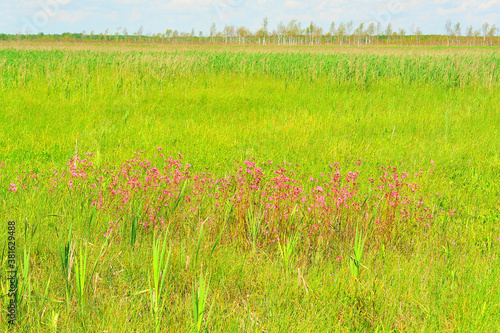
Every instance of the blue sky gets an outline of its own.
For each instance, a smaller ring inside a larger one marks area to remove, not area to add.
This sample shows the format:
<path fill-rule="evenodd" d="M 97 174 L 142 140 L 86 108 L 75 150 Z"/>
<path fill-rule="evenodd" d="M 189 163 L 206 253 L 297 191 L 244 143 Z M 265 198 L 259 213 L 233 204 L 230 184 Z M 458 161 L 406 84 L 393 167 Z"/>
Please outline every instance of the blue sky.
<path fill-rule="evenodd" d="M 303 27 L 313 21 L 327 30 L 333 20 L 338 23 L 353 20 L 356 26 L 362 22 L 381 22 L 384 27 L 390 22 L 394 28 L 403 28 L 409 32 L 413 24 L 420 27 L 424 33 L 444 33 L 445 21 L 461 22 L 464 32 L 466 26 L 472 25 L 476 30 L 485 22 L 500 26 L 500 0 L 488 0 L 484 1 L 472 0 L 457 1 L 445 0 L 337 0 L 333 1 L 317 0 L 305 1 L 289 0 L 106 0 L 0 0 L 0 33 L 18 33 L 27 29 L 32 32 L 54 33 L 92 31 L 99 33 L 108 29 L 111 34 L 126 28 L 129 34 L 135 33 L 143 25 L 143 33 L 164 33 L 168 28 L 188 32 L 195 28 L 196 35 L 200 31 L 208 34 L 212 21 L 216 23 L 218 32 L 226 25 L 244 25 L 254 31 L 261 27 L 264 16 L 269 18 L 269 30 L 274 30 L 281 20 L 286 23 L 292 19 L 297 19 Z"/>

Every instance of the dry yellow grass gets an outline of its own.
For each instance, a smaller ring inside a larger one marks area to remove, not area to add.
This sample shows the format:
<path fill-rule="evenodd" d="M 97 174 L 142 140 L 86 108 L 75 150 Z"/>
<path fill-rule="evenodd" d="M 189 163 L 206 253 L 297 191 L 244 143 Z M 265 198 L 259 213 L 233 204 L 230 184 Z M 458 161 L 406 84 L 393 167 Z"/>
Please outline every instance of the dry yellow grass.
<path fill-rule="evenodd" d="M 237 52 L 254 53 L 258 52 L 273 53 L 309 53 L 332 54 L 363 54 L 386 55 L 434 55 L 438 56 L 463 55 L 500 54 L 500 47 L 495 46 L 485 47 L 440 47 L 379 45 L 361 46 L 353 45 L 335 46 L 327 45 L 237 45 L 216 44 L 146 43 L 117 43 L 113 42 L 91 43 L 33 42 L 27 41 L 21 41 L 19 42 L 0 42 L 0 49 L 37 50 L 44 50 L 48 51 L 53 50 L 76 51 L 88 50 L 101 51 L 121 51 L 125 52 L 136 51 L 170 52 L 187 51 L 226 52 Z"/>

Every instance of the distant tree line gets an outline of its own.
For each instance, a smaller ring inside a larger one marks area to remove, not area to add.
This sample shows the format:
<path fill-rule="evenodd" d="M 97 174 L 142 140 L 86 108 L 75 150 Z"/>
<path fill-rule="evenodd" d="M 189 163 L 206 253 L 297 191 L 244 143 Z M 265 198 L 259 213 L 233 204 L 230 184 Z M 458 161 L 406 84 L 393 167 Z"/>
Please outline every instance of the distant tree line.
<path fill-rule="evenodd" d="M 463 45 L 474 46 L 481 45 L 485 46 L 500 45 L 500 28 L 494 24 L 484 23 L 478 30 L 471 26 L 463 28 L 460 22 L 454 23 L 447 21 L 445 25 L 446 35 L 424 35 L 419 27 L 413 24 L 408 31 L 403 28 L 395 29 L 390 23 L 384 27 L 379 23 L 361 23 L 356 27 L 352 21 L 341 23 L 332 22 L 327 31 L 313 22 L 304 27 L 298 21 L 294 19 L 287 23 L 280 22 L 276 29 L 270 30 L 268 24 L 269 19 L 265 18 L 260 29 L 252 32 L 249 28 L 243 26 L 225 25 L 222 30 L 218 31 L 216 24 L 212 24 L 208 34 L 204 34 L 201 30 L 197 34 L 194 29 L 190 32 L 181 32 L 177 30 L 167 29 L 164 33 L 144 34 L 142 25 L 137 31 L 130 34 L 126 28 L 118 28 L 115 33 L 109 33 L 109 29 L 102 33 L 89 32 L 54 34 L 20 34 L 14 35 L 0 34 L 0 41 L 17 41 L 22 40 L 41 41 L 76 42 L 110 42 L 179 43 L 249 44 L 302 45 L 376 45 L 380 44 L 419 45 Z"/>

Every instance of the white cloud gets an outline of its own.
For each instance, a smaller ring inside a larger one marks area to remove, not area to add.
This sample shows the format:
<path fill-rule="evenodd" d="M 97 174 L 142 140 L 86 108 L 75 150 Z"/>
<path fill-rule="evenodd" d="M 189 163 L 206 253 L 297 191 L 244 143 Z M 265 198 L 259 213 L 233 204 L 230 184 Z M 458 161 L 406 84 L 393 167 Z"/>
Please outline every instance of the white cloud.
<path fill-rule="evenodd" d="M 285 8 L 294 9 L 302 9 L 307 8 L 308 5 L 307 2 L 291 0 L 286 0 L 284 6 Z"/>

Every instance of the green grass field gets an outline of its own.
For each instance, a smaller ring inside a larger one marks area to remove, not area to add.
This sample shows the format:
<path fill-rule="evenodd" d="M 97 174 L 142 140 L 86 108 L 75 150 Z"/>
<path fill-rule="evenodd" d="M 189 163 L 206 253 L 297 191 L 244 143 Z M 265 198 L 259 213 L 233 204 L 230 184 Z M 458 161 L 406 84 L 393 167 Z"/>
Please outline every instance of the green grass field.
<path fill-rule="evenodd" d="M 18 271 L 17 320 L 12 331 L 113 332 L 159 331 L 164 332 L 400 332 L 495 332 L 500 330 L 500 136 L 500 48 L 301 47 L 211 46 L 144 46 L 20 44 L 0 44 L 0 216 L 2 221 L 1 330 L 8 330 L 9 279 L 9 221 L 14 221 Z"/>

